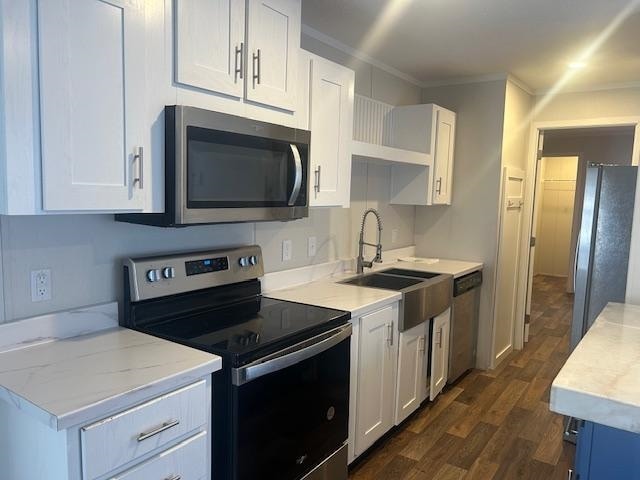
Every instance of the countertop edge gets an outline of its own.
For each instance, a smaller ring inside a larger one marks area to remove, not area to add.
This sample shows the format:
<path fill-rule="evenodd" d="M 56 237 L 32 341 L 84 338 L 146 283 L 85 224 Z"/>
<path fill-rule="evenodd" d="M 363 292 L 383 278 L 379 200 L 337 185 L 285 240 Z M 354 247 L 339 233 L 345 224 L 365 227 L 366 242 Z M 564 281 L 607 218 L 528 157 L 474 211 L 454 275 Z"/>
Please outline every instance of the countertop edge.
<path fill-rule="evenodd" d="M 61 415 L 51 415 L 55 420 L 54 428 L 59 431 L 91 421 L 97 420 L 101 417 L 115 413 L 119 410 L 126 409 L 149 400 L 166 392 L 180 388 L 199 379 L 212 374 L 222 368 L 222 357 L 216 357 L 197 366 L 163 378 L 150 384 L 137 387 L 122 393 L 88 405 L 84 408 Z"/>
<path fill-rule="evenodd" d="M 609 398 L 552 384 L 550 394 L 550 401 L 549 406 L 550 410 L 556 413 L 573 417 L 633 433 L 640 434 L 640 420 L 631 425 L 628 420 L 636 417 L 640 418 L 640 407 Z"/>
<path fill-rule="evenodd" d="M 168 391 L 174 390 L 222 369 L 222 357 L 215 357 L 197 366 L 163 378 L 150 384 L 140 386 L 119 394 L 111 396 L 97 402 L 89 404 L 82 408 L 59 415 L 53 413 L 25 398 L 4 386 L 0 384 L 0 398 L 21 411 L 57 431 L 65 430 L 115 413 L 119 410 L 129 408 L 149 400 Z"/>

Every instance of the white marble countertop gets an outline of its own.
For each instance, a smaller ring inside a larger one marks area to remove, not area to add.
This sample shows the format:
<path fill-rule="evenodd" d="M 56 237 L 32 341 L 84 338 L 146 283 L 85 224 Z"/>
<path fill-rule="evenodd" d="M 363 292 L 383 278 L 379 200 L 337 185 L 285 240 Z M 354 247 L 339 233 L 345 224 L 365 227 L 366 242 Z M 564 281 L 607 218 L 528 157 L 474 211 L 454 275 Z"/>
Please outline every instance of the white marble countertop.
<path fill-rule="evenodd" d="M 282 289 L 269 291 L 265 296 L 277 299 L 302 303 L 348 311 L 355 317 L 402 299 L 402 294 L 399 292 L 368 287 L 353 286 L 337 283 L 343 280 L 356 276 L 356 272 L 344 272 L 335 274 L 323 279 Z M 449 274 L 456 278 L 484 268 L 482 263 L 468 262 L 453 260 L 440 260 L 434 263 L 406 262 L 395 259 L 389 259 L 366 270 L 365 274 L 391 268 L 402 268 L 411 270 Z"/>
<path fill-rule="evenodd" d="M 352 312 L 351 313 L 354 318 L 391 303 L 401 300 L 402 296 L 400 292 L 341 284 L 336 282 L 355 276 L 353 272 L 336 275 L 330 278 L 288 288 L 269 292 L 267 297 L 330 308 Z"/>
<path fill-rule="evenodd" d="M 556 412 L 608 426 L 640 434 L 640 306 L 610 303 L 603 311 L 585 336 L 572 353 L 553 382 L 551 389 L 550 409 Z"/>
<path fill-rule="evenodd" d="M 222 367 L 222 361 L 220 357 L 125 328 L 116 328 L 87 335 L 62 339 L 43 344 L 0 353 L 0 397 L 16 407 L 36 417 L 54 429 L 61 430 L 87 422 L 135 404 L 208 375 Z"/>
<path fill-rule="evenodd" d="M 458 278 L 467 274 L 483 269 L 483 263 L 444 259 L 440 259 L 434 263 L 398 261 L 393 263 L 393 267 L 435 273 L 449 274 L 454 276 L 454 278 Z M 389 268 L 389 265 L 384 265 L 384 268 Z"/>

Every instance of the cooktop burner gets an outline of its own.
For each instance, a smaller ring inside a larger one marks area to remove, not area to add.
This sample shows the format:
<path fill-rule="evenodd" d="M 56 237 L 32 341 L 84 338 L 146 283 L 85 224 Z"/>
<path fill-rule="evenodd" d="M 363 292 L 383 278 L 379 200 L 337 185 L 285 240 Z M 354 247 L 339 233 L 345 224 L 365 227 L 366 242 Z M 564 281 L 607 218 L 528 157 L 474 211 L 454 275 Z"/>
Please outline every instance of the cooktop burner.
<path fill-rule="evenodd" d="M 148 333 L 226 357 L 236 366 L 246 363 L 277 350 L 286 345 L 292 344 L 347 322 L 350 314 L 340 311 L 257 296 L 204 312 L 164 318 L 147 323 L 140 329 Z"/>

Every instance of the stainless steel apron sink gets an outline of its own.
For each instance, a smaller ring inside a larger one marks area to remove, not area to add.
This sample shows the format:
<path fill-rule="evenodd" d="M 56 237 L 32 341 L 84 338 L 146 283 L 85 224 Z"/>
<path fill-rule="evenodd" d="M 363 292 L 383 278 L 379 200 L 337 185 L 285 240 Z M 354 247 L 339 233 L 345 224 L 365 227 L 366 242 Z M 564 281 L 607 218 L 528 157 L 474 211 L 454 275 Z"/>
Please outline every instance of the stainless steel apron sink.
<path fill-rule="evenodd" d="M 402 292 L 402 299 L 399 323 L 399 330 L 404 331 L 420 324 L 442 313 L 451 306 L 453 283 L 453 275 L 437 274 L 392 268 L 383 271 L 361 275 L 339 282 L 343 284 L 397 291 Z"/>

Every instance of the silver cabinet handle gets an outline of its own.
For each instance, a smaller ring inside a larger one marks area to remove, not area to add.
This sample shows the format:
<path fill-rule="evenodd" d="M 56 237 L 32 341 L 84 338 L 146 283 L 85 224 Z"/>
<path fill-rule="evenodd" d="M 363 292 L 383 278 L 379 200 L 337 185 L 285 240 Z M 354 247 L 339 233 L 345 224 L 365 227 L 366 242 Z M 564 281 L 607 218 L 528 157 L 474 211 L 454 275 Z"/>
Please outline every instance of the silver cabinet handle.
<path fill-rule="evenodd" d="M 393 324 L 393 323 L 387 325 L 388 333 L 387 341 L 388 341 L 389 346 L 393 346 L 394 339 Z"/>
<path fill-rule="evenodd" d="M 170 420 L 163 423 L 156 428 L 147 432 L 140 433 L 137 438 L 137 442 L 141 442 L 176 426 L 181 422 L 177 419 L 174 420 Z"/>
<path fill-rule="evenodd" d="M 436 188 L 436 192 L 439 196 L 441 194 L 442 180 L 442 179 L 440 176 L 439 178 L 436 182 L 437 187 Z"/>
<path fill-rule="evenodd" d="M 138 162 L 138 176 L 133 178 L 133 183 L 134 187 L 137 184 L 140 189 L 143 189 L 143 176 L 144 172 L 143 163 L 144 156 L 143 155 L 143 147 L 139 146 L 134 149 L 133 162 Z"/>
<path fill-rule="evenodd" d="M 239 46 L 235 48 L 235 72 L 234 70 L 235 76 L 235 82 L 237 82 L 238 78 L 243 79 L 244 61 L 244 42 L 241 42 Z M 237 60 L 239 56 L 239 61 Z"/>
<path fill-rule="evenodd" d="M 317 169 L 314 172 L 315 176 L 314 189 L 316 193 L 316 197 L 319 192 L 320 192 L 321 172 L 321 165 L 318 165 Z"/>
<path fill-rule="evenodd" d="M 165 480 L 181 480 L 182 478 L 182 476 L 177 474 L 176 475 L 172 475 L 168 477 L 165 478 Z"/>
<path fill-rule="evenodd" d="M 257 48 L 257 53 L 254 53 L 252 57 L 253 63 L 253 72 L 254 89 L 256 84 L 260 85 L 261 81 L 261 50 Z"/>
<path fill-rule="evenodd" d="M 440 348 L 442 347 L 442 336 L 443 330 L 441 327 L 438 331 L 438 341 L 436 342 L 436 346 Z"/>
<path fill-rule="evenodd" d="M 295 144 L 290 144 L 290 148 L 292 152 L 294 160 L 295 166 L 295 176 L 294 183 L 290 197 L 288 203 L 289 206 L 294 206 L 297 199 L 300 193 L 302 182 L 302 176 L 303 174 L 301 157 L 298 148 Z"/>

